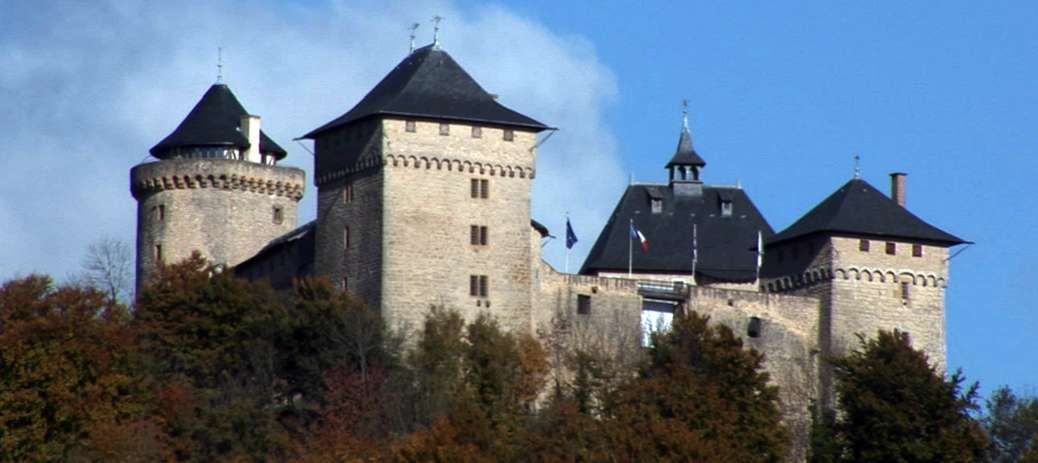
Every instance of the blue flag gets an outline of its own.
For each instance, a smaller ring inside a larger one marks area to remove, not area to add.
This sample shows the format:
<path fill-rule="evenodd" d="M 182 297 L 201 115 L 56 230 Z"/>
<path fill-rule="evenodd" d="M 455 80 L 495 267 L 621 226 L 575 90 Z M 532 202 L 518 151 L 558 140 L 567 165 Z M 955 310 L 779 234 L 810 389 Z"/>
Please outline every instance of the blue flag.
<path fill-rule="evenodd" d="M 566 230 L 566 245 L 567 249 L 571 249 L 579 241 L 575 234 L 568 218 L 567 217 Z"/>

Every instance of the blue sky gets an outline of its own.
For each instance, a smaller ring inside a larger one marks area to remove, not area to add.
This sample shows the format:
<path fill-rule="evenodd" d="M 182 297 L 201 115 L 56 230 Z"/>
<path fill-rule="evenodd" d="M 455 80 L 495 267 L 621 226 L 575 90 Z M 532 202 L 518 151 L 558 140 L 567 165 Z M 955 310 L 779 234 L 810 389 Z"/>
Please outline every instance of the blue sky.
<path fill-rule="evenodd" d="M 754 2 L 590 2 L 537 1 L 492 3 L 463 0 L 430 2 L 325 1 L 265 2 L 200 1 L 155 3 L 109 0 L 90 3 L 51 1 L 5 5 L 6 28 L 0 30 L 0 123 L 5 129 L 0 167 L 0 279 L 39 270 L 60 276 L 74 271 L 87 245 L 103 235 L 133 242 L 135 213 L 127 182 L 129 167 L 145 159 L 147 149 L 171 131 L 215 78 L 215 47 L 224 46 L 226 81 L 250 111 L 263 116 L 264 129 L 289 150 L 291 163 L 310 170 L 310 156 L 290 140 L 346 111 L 407 53 L 407 24 L 420 21 L 419 45 L 430 41 L 432 15 L 445 16 L 441 38 L 445 49 L 507 105 L 562 129 L 540 149 L 534 201 L 534 216 L 559 233 L 567 210 L 581 239 L 570 265 L 581 261 L 632 174 L 638 181 L 661 181 L 680 128 L 680 101 L 688 98 L 690 123 L 697 150 L 709 162 L 703 176 L 710 183 L 741 183 L 776 230 L 783 229 L 852 176 L 854 153 L 861 154 L 863 177 L 885 192 L 890 171 L 908 171 L 908 209 L 935 225 L 977 244 L 954 258 L 947 295 L 948 361 L 988 391 L 1001 383 L 1032 392 L 1038 384 L 1038 313 L 1031 269 L 1036 263 L 1038 114 L 1038 3 L 1014 2 Z M 545 249 L 550 262 L 562 268 L 562 243 L 557 241 Z M 313 190 L 300 206 L 302 221 L 313 218 Z"/>

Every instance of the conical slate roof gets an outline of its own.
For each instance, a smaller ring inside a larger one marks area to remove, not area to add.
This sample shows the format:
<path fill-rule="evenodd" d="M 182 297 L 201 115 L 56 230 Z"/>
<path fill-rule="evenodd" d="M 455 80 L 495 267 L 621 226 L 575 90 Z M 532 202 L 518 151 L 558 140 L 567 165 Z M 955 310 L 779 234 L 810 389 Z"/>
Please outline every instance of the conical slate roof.
<path fill-rule="evenodd" d="M 211 86 L 195 106 L 173 132 L 152 148 L 150 152 L 155 158 L 166 159 L 172 149 L 183 148 L 231 146 L 246 150 L 250 145 L 245 135 L 241 133 L 239 128 L 242 116 L 248 114 L 226 84 L 218 83 Z M 287 155 L 286 151 L 261 131 L 260 138 L 260 153 L 273 154 L 279 161 Z"/>
<path fill-rule="evenodd" d="M 687 122 L 683 125 L 676 151 L 674 155 L 665 167 L 669 168 L 675 165 L 690 165 L 702 167 L 707 163 L 695 152 L 688 129 Z"/>
<path fill-rule="evenodd" d="M 351 110 L 330 122 L 306 134 L 303 138 L 313 138 L 323 132 L 375 115 L 390 115 L 458 120 L 527 128 L 539 131 L 548 128 L 544 124 L 501 105 L 474 80 L 448 53 L 430 45 L 414 51 L 400 63 L 387 75 Z"/>
<path fill-rule="evenodd" d="M 923 241 L 946 246 L 952 246 L 968 242 L 925 222 L 863 180 L 855 178 L 845 184 L 820 203 L 788 228 L 766 240 L 767 246 L 800 237 L 818 233 L 864 235 Z"/>

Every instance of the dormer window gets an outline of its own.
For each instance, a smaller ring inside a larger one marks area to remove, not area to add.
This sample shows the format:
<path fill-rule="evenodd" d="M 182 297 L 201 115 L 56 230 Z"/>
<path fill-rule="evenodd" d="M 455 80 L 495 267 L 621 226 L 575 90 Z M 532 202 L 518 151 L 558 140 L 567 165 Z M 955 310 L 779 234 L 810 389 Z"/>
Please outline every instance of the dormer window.
<path fill-rule="evenodd" d="M 658 198 L 652 198 L 650 202 L 651 204 L 651 210 L 653 214 L 658 214 L 662 212 L 662 200 Z"/>
<path fill-rule="evenodd" d="M 722 217 L 731 217 L 733 212 L 732 200 L 728 199 L 722 199 L 720 202 L 720 211 Z"/>

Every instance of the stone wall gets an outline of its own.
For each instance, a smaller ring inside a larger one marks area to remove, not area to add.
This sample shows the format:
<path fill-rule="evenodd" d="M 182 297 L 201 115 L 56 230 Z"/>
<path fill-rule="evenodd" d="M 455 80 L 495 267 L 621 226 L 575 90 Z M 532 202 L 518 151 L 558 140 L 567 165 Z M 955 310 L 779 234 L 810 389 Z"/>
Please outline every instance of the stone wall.
<path fill-rule="evenodd" d="M 218 159 L 178 159 L 159 161 L 138 165 L 131 170 L 131 191 L 138 202 L 137 219 L 137 284 L 139 289 L 157 267 L 159 245 L 163 262 L 170 263 L 186 258 L 196 249 L 213 263 L 233 266 L 254 255 L 271 240 L 297 227 L 297 203 L 302 198 L 305 187 L 305 173 L 298 168 L 270 166 L 236 160 Z M 280 223 L 275 222 L 275 208 L 280 208 Z"/>
<path fill-rule="evenodd" d="M 383 214 L 382 307 L 391 326 L 419 327 L 431 305 L 441 305 L 458 310 L 468 321 L 484 310 L 494 316 L 508 330 L 526 330 L 530 325 L 531 287 L 530 249 L 531 235 L 537 233 L 530 227 L 530 189 L 533 176 L 535 132 L 515 130 L 512 142 L 504 140 L 503 129 L 483 126 L 479 138 L 474 138 L 471 124 L 448 123 L 449 134 L 442 135 L 440 122 L 414 121 L 415 130 L 409 133 L 406 120 L 388 118 L 382 120 L 383 184 Z M 486 297 L 469 295 L 471 275 L 488 277 Z M 487 227 L 487 244 L 470 244 L 470 226 Z M 486 198 L 471 196 L 473 179 L 486 182 L 489 190 Z"/>

